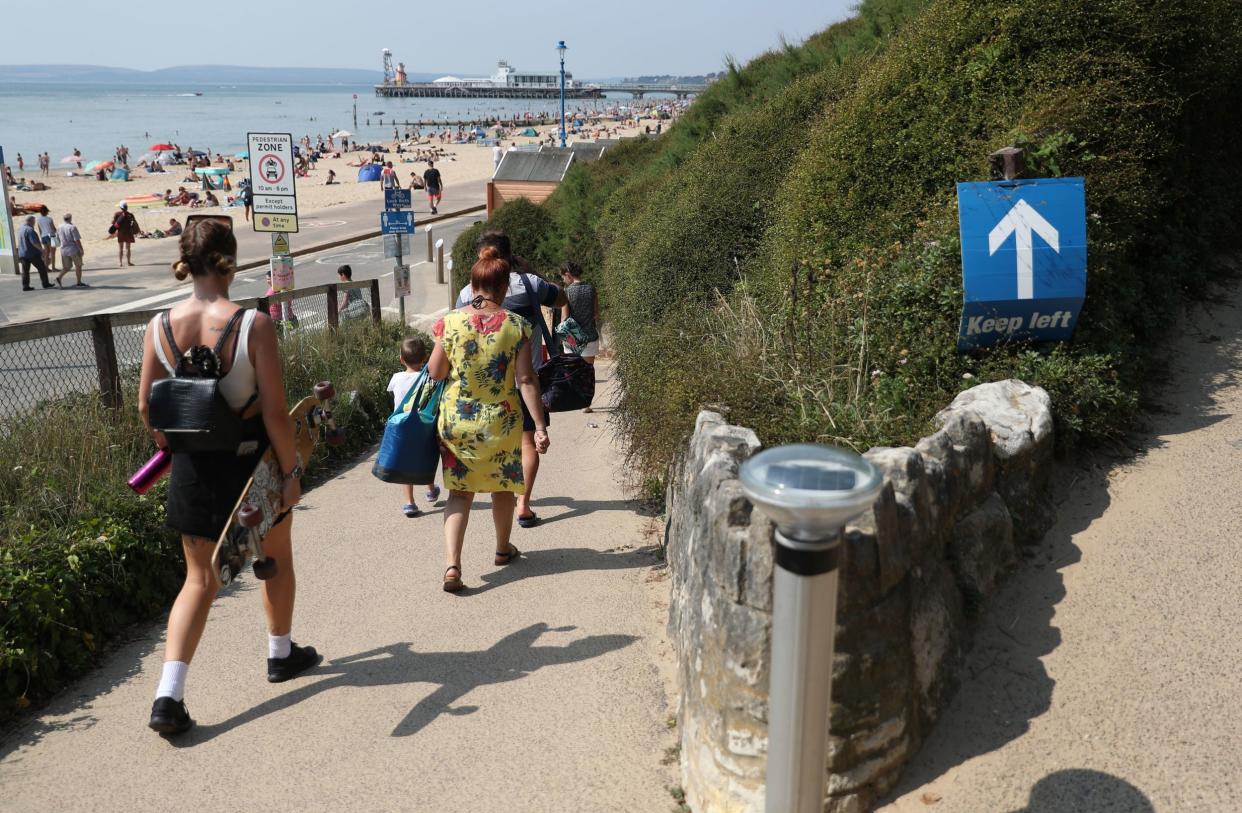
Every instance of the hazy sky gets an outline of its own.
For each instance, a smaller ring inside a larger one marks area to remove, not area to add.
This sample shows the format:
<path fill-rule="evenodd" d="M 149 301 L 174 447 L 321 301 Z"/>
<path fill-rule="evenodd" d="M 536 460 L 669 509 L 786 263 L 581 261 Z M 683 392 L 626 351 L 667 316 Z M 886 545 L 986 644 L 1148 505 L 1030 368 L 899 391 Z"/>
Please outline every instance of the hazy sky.
<path fill-rule="evenodd" d="M 417 2 L 351 2 L 347 0 L 300 0 L 293 2 L 218 0 L 189 4 L 116 4 L 91 0 L 58 0 L 47 4 L 21 4 L 22 12 L 7 11 L 8 23 L 20 23 L 21 36 L 6 36 L 0 59 L 5 64 L 91 64 L 142 69 L 197 64 L 316 67 L 380 68 L 380 50 L 387 46 L 411 73 L 450 71 L 488 75 L 503 57 L 523 71 L 555 68 L 555 42 L 563 38 L 569 46 L 566 68 L 583 78 L 657 73 L 689 74 L 719 70 L 726 53 L 745 61 L 773 47 L 781 34 L 795 42 L 847 16 L 857 0 L 624 0 L 608 4 L 582 0 L 527 0 L 515 3 L 492 0 L 421 0 Z"/>

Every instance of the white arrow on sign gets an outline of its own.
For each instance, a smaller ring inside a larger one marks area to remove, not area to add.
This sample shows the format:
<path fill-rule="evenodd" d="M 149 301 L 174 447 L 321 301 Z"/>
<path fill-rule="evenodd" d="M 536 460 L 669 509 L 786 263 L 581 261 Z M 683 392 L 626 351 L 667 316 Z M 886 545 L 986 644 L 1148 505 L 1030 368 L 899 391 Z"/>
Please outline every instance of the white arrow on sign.
<path fill-rule="evenodd" d="M 1019 200 L 992 230 L 989 235 L 989 254 L 993 255 L 1012 233 L 1015 237 L 1017 260 L 1017 295 L 1020 300 L 1033 299 L 1033 255 L 1032 232 L 1036 233 L 1055 251 L 1059 254 L 1059 232 L 1037 211 L 1023 200 Z"/>

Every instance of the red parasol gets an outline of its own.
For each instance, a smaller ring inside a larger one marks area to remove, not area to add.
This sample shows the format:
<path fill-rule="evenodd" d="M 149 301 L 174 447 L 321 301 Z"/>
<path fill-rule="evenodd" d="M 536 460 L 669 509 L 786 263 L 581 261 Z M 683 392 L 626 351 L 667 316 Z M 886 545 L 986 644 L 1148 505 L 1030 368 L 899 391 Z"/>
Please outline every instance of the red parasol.
<path fill-rule="evenodd" d="M 151 145 L 150 150 L 155 152 L 166 151 L 170 151 L 174 149 L 173 145 L 165 143 L 160 143 Z"/>

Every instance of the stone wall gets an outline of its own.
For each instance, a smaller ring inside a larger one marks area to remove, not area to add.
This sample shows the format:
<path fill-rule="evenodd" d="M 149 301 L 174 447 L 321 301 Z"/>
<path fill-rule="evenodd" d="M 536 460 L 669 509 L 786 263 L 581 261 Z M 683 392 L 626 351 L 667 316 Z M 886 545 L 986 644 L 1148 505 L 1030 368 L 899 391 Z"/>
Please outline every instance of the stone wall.
<path fill-rule="evenodd" d="M 974 616 L 1016 557 L 1016 546 L 1039 541 L 1054 515 L 1046 489 L 1052 442 L 1051 404 L 1045 391 L 1012 380 L 981 385 L 960 394 L 936 419 L 937 431 L 911 448 L 873 448 L 865 456 L 886 475 L 886 484 L 873 509 L 847 528 L 844 535 L 828 762 L 830 791 L 824 810 L 839 813 L 865 811 L 895 784 L 903 765 L 918 749 L 955 690 L 954 669 L 967 648 Z M 694 813 L 763 810 L 772 590 L 772 524 L 746 500 L 737 477 L 739 465 L 761 448 L 753 431 L 727 424 L 718 413 L 702 412 L 686 456 L 669 485 L 669 520 L 666 541 L 672 588 L 669 629 L 678 657 L 683 785 Z"/>

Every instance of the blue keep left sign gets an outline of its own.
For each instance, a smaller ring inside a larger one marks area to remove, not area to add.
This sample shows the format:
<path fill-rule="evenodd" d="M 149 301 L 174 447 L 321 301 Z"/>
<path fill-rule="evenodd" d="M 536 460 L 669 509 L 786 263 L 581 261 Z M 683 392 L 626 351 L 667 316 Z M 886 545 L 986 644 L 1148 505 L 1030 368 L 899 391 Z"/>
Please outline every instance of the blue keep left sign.
<path fill-rule="evenodd" d="M 967 350 L 1012 340 L 1054 341 L 1071 339 L 1085 295 L 1087 263 L 1085 193 L 1083 178 L 1058 178 L 957 184 L 962 253 L 964 304 L 958 343 L 959 350 Z"/>

